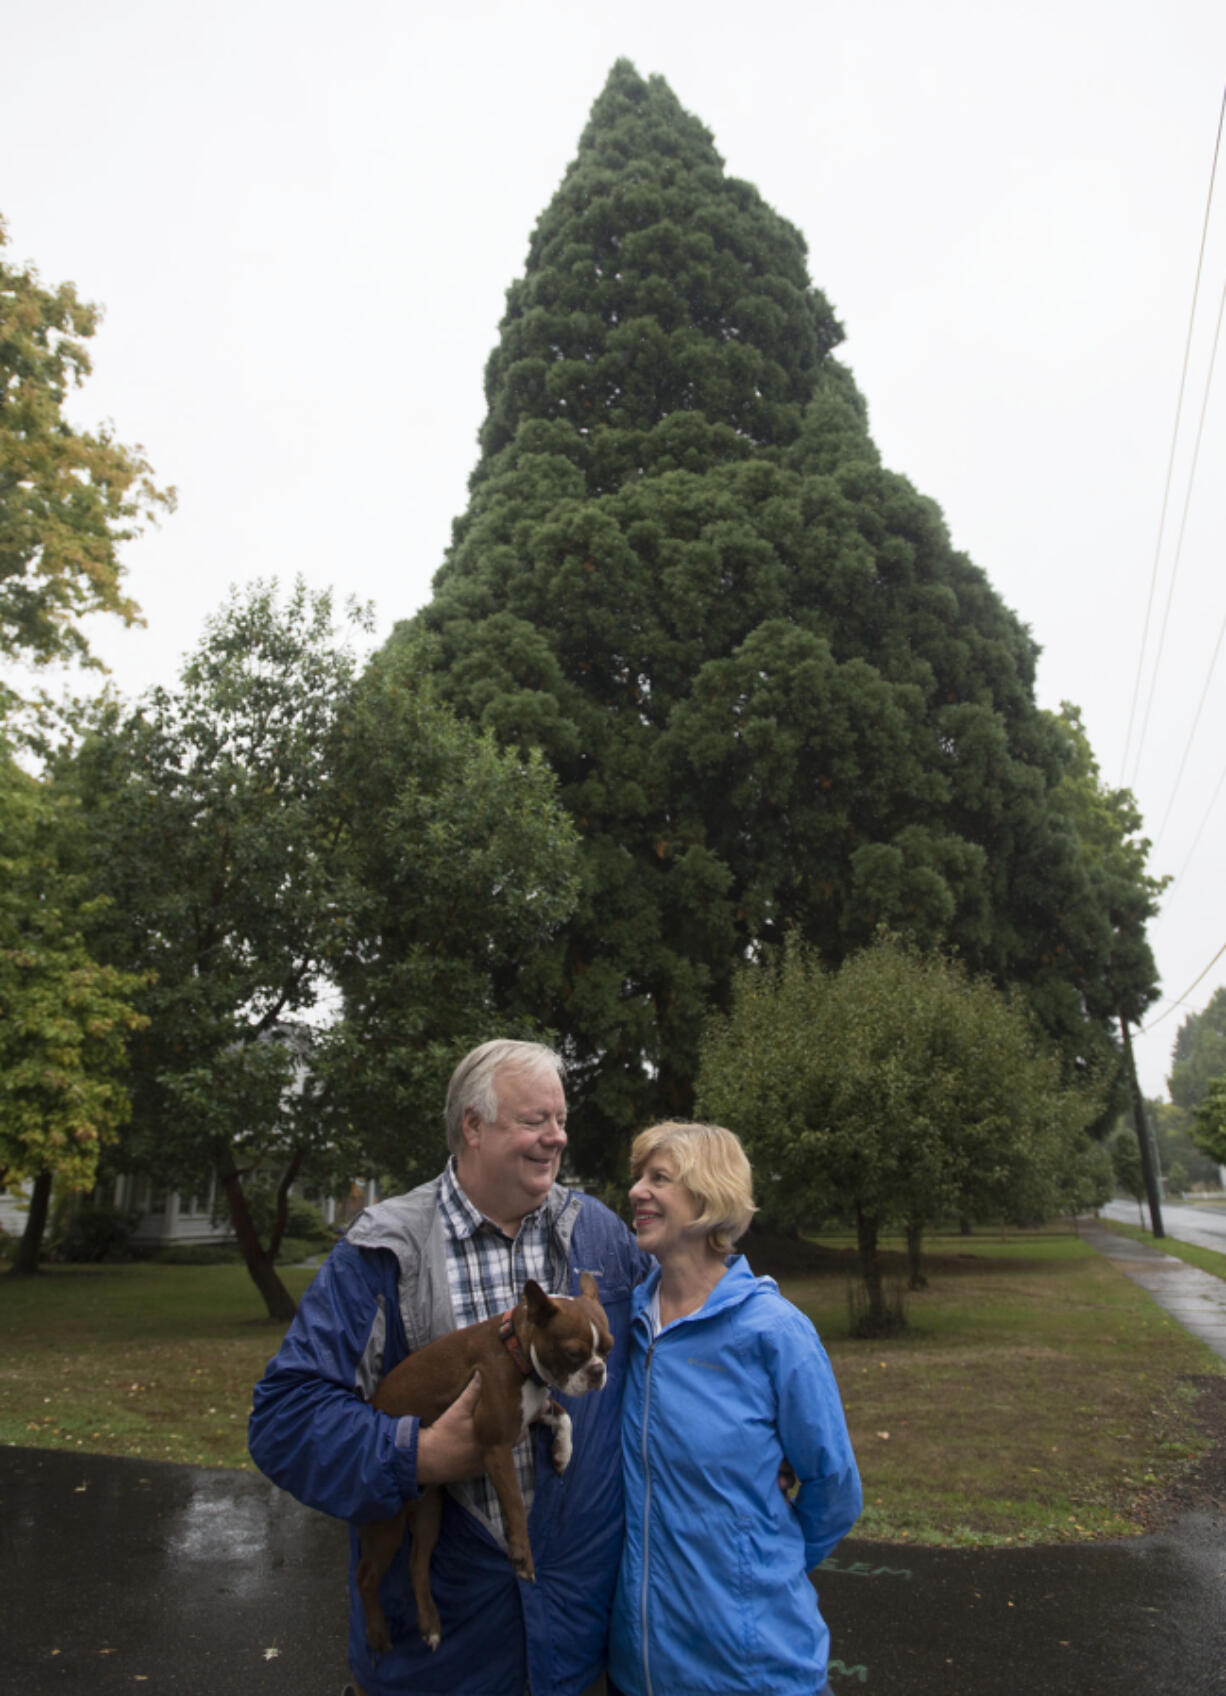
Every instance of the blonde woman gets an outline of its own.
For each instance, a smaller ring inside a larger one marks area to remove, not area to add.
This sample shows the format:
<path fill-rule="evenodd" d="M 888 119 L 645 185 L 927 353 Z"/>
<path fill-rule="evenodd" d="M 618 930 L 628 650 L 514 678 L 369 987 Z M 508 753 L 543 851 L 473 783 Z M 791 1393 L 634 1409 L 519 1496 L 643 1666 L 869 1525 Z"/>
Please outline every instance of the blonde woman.
<path fill-rule="evenodd" d="M 857 1520 L 862 1504 L 860 1482 L 833 1373 L 813 1325 L 733 1248 L 753 1214 L 751 1168 L 737 1137 L 720 1126 L 668 1122 L 643 1130 L 632 1147 L 632 1202 L 637 1243 L 656 1257 L 658 1268 L 634 1293 L 622 1432 L 627 1525 L 611 1631 L 610 1679 L 623 1696 L 737 1696 L 815 1696 L 826 1690 L 829 1635 L 808 1576 Z M 790 1465 L 800 1485 L 793 1501 L 779 1488 L 780 1471 Z"/>

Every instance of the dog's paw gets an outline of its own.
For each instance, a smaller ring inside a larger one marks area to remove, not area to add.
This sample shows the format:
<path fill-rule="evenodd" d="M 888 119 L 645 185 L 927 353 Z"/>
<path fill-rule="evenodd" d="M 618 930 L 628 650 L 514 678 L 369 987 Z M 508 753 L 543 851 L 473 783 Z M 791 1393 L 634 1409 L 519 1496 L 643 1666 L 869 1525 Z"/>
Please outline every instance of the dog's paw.
<path fill-rule="evenodd" d="M 560 1474 L 566 1470 L 572 1457 L 573 1449 L 573 1425 L 569 1415 L 558 1407 L 556 1417 L 553 1422 L 553 1440 L 551 1450 L 552 1463 L 556 1472 Z"/>

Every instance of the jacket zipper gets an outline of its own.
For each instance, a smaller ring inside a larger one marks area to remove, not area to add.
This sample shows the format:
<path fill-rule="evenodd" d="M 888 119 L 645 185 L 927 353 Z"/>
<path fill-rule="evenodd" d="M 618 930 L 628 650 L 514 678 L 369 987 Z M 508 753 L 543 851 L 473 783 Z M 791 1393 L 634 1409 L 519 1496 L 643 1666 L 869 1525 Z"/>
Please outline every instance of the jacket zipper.
<path fill-rule="evenodd" d="M 654 1337 L 645 1357 L 644 1380 L 644 1395 L 641 1452 L 644 1475 L 644 1501 L 642 1531 L 643 1553 L 640 1610 L 640 1624 L 644 1683 L 647 1696 L 654 1696 L 649 1661 L 647 1608 L 650 1555 L 649 1534 L 651 1495 L 651 1476 L 648 1460 L 648 1430 L 651 1396 L 651 1369 L 656 1341 Z"/>

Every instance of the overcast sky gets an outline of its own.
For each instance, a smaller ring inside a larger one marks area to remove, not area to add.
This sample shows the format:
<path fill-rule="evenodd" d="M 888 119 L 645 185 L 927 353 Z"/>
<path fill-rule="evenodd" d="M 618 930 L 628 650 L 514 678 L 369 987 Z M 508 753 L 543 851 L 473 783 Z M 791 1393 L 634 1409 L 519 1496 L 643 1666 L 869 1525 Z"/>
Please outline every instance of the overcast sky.
<path fill-rule="evenodd" d="M 510 284 L 615 58 L 661 76 L 710 129 L 731 173 L 750 180 L 808 239 L 812 280 L 831 298 L 884 461 L 941 504 L 952 534 L 1041 642 L 1040 704 L 1079 703 L 1107 781 L 1132 784 L 1156 843 L 1153 868 L 1176 875 L 1152 934 L 1167 999 L 1180 998 L 1226 942 L 1226 784 L 1226 666 L 1210 667 L 1226 615 L 1226 373 L 1206 389 L 1226 269 L 1226 179 L 1214 195 L 1179 438 L 1173 430 L 1226 70 L 1226 7 L 1221 0 L 816 0 L 812 3 L 632 0 L 602 12 L 547 2 L 220 0 L 205 9 L 161 0 L 6 2 L 0 134 L 0 208 L 10 224 L 9 261 L 33 261 L 48 284 L 70 279 L 106 312 L 77 420 L 109 420 L 179 492 L 179 511 L 125 555 L 147 628 L 128 633 L 97 620 L 93 639 L 125 694 L 168 681 L 232 582 L 293 575 L 375 602 L 380 636 L 423 603 L 465 495 L 483 410 L 482 375 Z M 1137 1046 L 1144 1087 L 1161 1094 L 1178 1023 L 1226 981 L 1225 954 L 1175 1012 L 1159 1004 Z M 1172 442 L 1177 446 L 1165 525 L 1160 524 Z M 1153 604 L 1144 668 L 1138 666 L 1151 585 Z"/>

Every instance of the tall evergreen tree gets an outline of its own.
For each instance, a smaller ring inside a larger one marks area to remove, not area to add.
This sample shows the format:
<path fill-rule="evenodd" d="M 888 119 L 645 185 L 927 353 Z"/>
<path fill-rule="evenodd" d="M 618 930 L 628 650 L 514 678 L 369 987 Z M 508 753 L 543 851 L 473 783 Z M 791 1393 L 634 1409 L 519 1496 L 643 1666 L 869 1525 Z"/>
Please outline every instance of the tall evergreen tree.
<path fill-rule="evenodd" d="M 1217 989 L 1201 1012 L 1188 1014 L 1180 1024 L 1173 1047 L 1171 1069 L 1167 1081 L 1172 1101 L 1188 1111 L 1194 1113 L 1204 1098 L 1211 1080 L 1226 1072 L 1226 985 Z"/>
<path fill-rule="evenodd" d="M 543 1021 L 563 1032 L 572 1056 L 582 1167 L 614 1164 L 626 1129 L 654 1115 L 690 1109 L 703 1014 L 724 1001 L 736 959 L 796 928 L 832 963 L 865 944 L 882 923 L 926 946 L 951 945 L 1002 981 L 1033 978 L 1054 958 L 1056 914 L 1074 908 L 1086 881 L 1072 825 L 1047 803 L 1067 764 L 1067 749 L 1033 703 L 1035 644 L 977 567 L 953 550 L 937 507 L 881 465 L 852 376 L 831 357 L 843 333 L 824 297 L 809 283 L 804 239 L 748 185 L 726 175 L 708 133 L 658 77 L 645 81 L 623 60 L 614 67 L 556 196 L 539 221 L 486 372 L 488 409 L 469 501 L 420 622 L 433 632 L 450 701 L 507 742 L 543 749 L 584 839 L 583 898 L 563 936 L 523 967 Z M 1074 1032 L 1085 1007 L 1074 985 L 1064 1015 Z"/>

